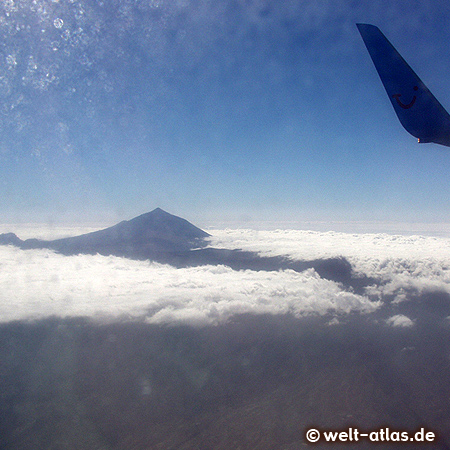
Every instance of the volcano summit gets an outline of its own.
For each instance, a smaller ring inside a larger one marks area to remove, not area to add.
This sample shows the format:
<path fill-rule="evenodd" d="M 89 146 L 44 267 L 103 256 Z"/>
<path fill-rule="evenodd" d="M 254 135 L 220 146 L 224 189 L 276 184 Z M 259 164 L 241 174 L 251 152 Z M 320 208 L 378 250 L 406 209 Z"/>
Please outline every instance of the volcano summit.
<path fill-rule="evenodd" d="M 128 221 L 123 221 L 109 228 L 73 237 L 51 240 L 28 239 L 23 241 L 13 233 L 0 234 L 0 244 L 11 244 L 26 249 L 48 248 L 65 255 L 84 254 L 95 254 L 121 256 L 133 259 L 147 259 L 158 260 L 160 255 L 177 252 L 185 252 L 205 245 L 204 239 L 210 235 L 186 220 L 168 213 L 159 208 L 141 215 Z"/>
<path fill-rule="evenodd" d="M 321 277 L 358 287 L 357 285 L 365 284 L 365 280 L 353 277 L 351 266 L 348 261 L 343 258 L 320 259 L 312 261 L 300 261 L 280 256 L 261 256 L 257 253 L 238 249 L 220 249 L 209 247 L 209 234 L 184 219 L 168 213 L 159 208 L 127 221 L 123 221 L 109 228 L 77 236 L 53 240 L 28 239 L 23 241 L 13 233 L 0 234 L 0 245 L 13 245 L 22 249 L 50 249 L 67 256 L 79 254 L 94 254 L 118 256 L 136 260 L 149 260 L 178 267 L 188 267 L 204 265 L 225 265 L 236 270 L 258 270 L 275 271 L 285 269 L 291 269 L 299 272 L 313 267 Z"/>

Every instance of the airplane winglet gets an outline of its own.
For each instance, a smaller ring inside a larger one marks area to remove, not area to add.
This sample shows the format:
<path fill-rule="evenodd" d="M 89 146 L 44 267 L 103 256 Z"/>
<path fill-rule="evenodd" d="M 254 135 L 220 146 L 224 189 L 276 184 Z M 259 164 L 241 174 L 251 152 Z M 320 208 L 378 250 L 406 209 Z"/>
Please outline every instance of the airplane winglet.
<path fill-rule="evenodd" d="M 421 143 L 433 142 L 450 147 L 450 116 L 444 108 L 378 28 L 369 24 L 356 24 L 394 109 L 403 127 Z"/>

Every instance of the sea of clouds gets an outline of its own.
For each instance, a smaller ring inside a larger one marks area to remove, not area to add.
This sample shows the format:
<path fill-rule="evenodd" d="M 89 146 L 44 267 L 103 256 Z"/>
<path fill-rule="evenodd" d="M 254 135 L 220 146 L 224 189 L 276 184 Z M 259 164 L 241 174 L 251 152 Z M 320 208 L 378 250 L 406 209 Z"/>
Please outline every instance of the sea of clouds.
<path fill-rule="evenodd" d="M 298 230 L 286 230 L 258 231 L 246 229 L 227 229 L 212 231 L 211 245 L 220 248 L 228 248 L 232 246 L 266 255 L 286 255 L 294 259 L 309 260 L 342 256 L 350 262 L 355 273 L 378 279 L 378 283 L 366 290 L 372 295 L 396 295 L 399 302 L 404 295 L 405 290 L 416 290 L 420 293 L 432 291 L 441 291 L 450 293 L 450 238 L 445 237 L 410 235 L 393 235 L 385 233 L 360 234 L 329 231 L 325 232 Z"/>
<path fill-rule="evenodd" d="M 298 317 L 311 314 L 332 315 L 337 319 L 329 323 L 337 323 L 341 317 L 353 312 L 366 314 L 376 311 L 388 297 L 395 302 L 405 301 L 411 293 L 441 292 L 450 293 L 450 238 L 427 236 L 407 236 L 383 234 L 363 234 L 293 230 L 258 231 L 247 229 L 210 229 L 212 247 L 252 250 L 264 255 L 284 255 L 304 261 L 342 256 L 352 264 L 355 276 L 370 276 L 375 280 L 361 293 L 354 293 L 350 287 L 320 277 L 313 268 L 300 273 L 290 270 L 271 271 L 233 270 L 225 266 L 206 266 L 178 269 L 167 265 L 110 256 L 92 255 L 63 256 L 48 250 L 23 250 L 10 246 L 0 246 L 0 322 L 49 317 L 87 316 L 101 320 L 120 319 L 142 319 L 152 323 L 216 324 L 226 321 L 236 314 L 292 314 Z M 406 316 L 391 317 L 387 324 L 394 326 L 412 326 L 414 322 Z M 67 228 L 55 233 L 53 237 L 70 234 Z M 35 231 L 34 235 L 46 237 L 45 232 Z"/>

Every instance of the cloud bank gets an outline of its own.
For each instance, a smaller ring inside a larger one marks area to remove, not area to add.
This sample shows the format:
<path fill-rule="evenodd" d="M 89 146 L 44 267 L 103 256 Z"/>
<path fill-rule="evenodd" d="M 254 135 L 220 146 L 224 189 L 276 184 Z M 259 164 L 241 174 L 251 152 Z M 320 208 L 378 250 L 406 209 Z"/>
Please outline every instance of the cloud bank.
<path fill-rule="evenodd" d="M 367 298 L 345 291 L 337 283 L 323 279 L 312 269 L 299 273 L 289 270 L 274 272 L 244 270 L 236 271 L 224 266 L 205 266 L 181 269 L 154 263 L 128 260 L 124 258 L 87 255 L 67 257 L 45 250 L 22 250 L 11 247 L 0 247 L 1 273 L 0 277 L 1 305 L 0 317 L 2 321 L 39 318 L 51 315 L 64 316 L 121 317 L 145 317 L 152 323 L 182 322 L 193 323 L 218 323 L 236 314 L 248 313 L 291 314 L 298 316 L 311 313 L 323 314 L 330 310 L 339 313 L 347 313 L 354 310 L 366 312 L 375 310 L 378 304 Z"/>
<path fill-rule="evenodd" d="M 347 259 L 355 272 L 379 280 L 375 285 L 367 289 L 367 294 L 372 297 L 393 296 L 399 301 L 405 298 L 405 292 L 413 290 L 419 293 L 438 291 L 450 293 L 450 238 L 442 237 L 413 235 L 409 236 L 384 234 L 364 234 L 294 230 L 257 231 L 247 229 L 231 230 L 212 230 L 211 246 L 225 248 L 233 246 L 267 255 L 286 255 L 295 259 L 308 260 L 341 256 Z"/>
<path fill-rule="evenodd" d="M 297 317 L 310 314 L 331 315 L 338 318 L 351 312 L 372 313 L 388 301 L 398 304 L 408 300 L 411 296 L 428 292 L 450 292 L 450 239 L 418 236 L 395 236 L 384 234 L 350 234 L 330 232 L 312 232 L 296 230 L 257 231 L 249 230 L 214 230 L 211 245 L 224 248 L 240 248 L 268 255 L 285 255 L 302 260 L 342 256 L 348 259 L 356 275 L 372 277 L 374 281 L 361 293 L 356 293 L 346 286 L 321 278 L 312 268 L 300 273 L 290 270 L 271 271 L 234 270 L 225 266 L 206 266 L 178 269 L 167 265 L 96 255 L 63 256 L 48 250 L 22 250 L 8 246 L 0 246 L 0 321 L 41 318 L 51 316 L 86 316 L 99 319 L 120 318 L 140 319 L 152 323 L 216 324 L 226 321 L 236 314 L 291 314 Z M 409 326 L 413 323 L 407 316 L 390 318 L 387 323 L 394 326 Z"/>

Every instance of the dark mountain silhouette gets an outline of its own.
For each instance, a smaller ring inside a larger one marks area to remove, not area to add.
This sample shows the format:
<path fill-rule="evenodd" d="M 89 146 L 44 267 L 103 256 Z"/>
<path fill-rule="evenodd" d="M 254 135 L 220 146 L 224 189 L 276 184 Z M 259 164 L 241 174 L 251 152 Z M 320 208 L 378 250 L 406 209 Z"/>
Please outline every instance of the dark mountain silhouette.
<path fill-rule="evenodd" d="M 32 239 L 22 240 L 13 233 L 0 234 L 0 245 L 12 245 L 25 249 L 36 249 L 45 248 L 54 250 L 64 255 L 91 254 L 111 255 L 140 260 L 149 260 L 172 265 L 179 268 L 203 265 L 215 265 L 222 264 L 237 270 L 259 270 L 274 271 L 284 269 L 290 269 L 300 272 L 312 267 L 324 278 L 344 283 L 357 291 L 373 281 L 359 277 L 354 277 L 350 263 L 343 258 L 338 258 L 310 261 L 292 260 L 286 257 L 265 257 L 249 251 L 209 248 L 207 239 L 210 235 L 186 220 L 168 213 L 159 208 L 152 211 L 127 221 L 123 221 L 109 228 L 78 236 L 54 240 L 46 240 Z"/>
<path fill-rule="evenodd" d="M 137 259 L 153 259 L 157 255 L 163 253 L 170 253 L 191 250 L 200 246 L 205 246 L 204 238 L 210 235 L 186 220 L 168 213 L 157 207 L 155 210 L 137 217 L 128 221 L 123 221 L 109 228 L 73 237 L 47 241 L 35 239 L 20 240 L 14 233 L 0 234 L 0 244 L 13 244 L 24 249 L 43 248 L 49 248 L 66 255 L 83 254 L 96 254 L 122 256 Z"/>

